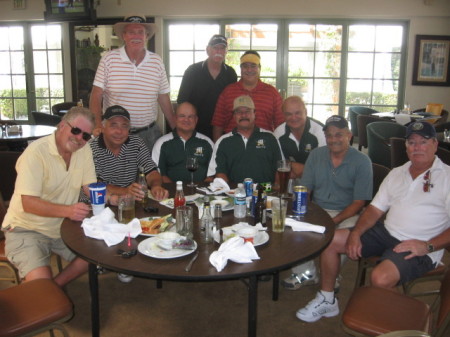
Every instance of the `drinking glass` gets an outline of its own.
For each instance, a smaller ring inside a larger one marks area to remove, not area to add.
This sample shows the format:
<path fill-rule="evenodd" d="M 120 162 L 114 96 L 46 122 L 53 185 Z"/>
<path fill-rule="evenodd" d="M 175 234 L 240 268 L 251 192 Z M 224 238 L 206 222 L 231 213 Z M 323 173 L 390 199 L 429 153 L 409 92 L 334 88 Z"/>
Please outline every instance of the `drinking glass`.
<path fill-rule="evenodd" d="M 135 200 L 133 195 L 129 194 L 125 195 L 121 195 L 119 198 L 118 208 L 119 212 L 119 222 L 123 224 L 127 224 L 132 220 L 135 218 Z"/>
<path fill-rule="evenodd" d="M 285 222 L 287 210 L 287 199 L 276 198 L 271 202 L 272 212 L 272 231 L 276 233 L 280 233 L 284 232 L 285 226 Z"/>
<path fill-rule="evenodd" d="M 287 195 L 288 180 L 290 179 L 291 163 L 289 160 L 279 160 L 277 163 L 277 173 L 279 180 L 279 184 L 280 188 L 279 191 L 281 196 L 283 196 Z"/>
<path fill-rule="evenodd" d="M 193 208 L 189 206 L 180 206 L 176 208 L 176 229 L 178 234 L 191 238 L 193 237 Z"/>
<path fill-rule="evenodd" d="M 191 182 L 186 185 L 190 187 L 194 187 L 198 186 L 194 183 L 194 173 L 198 168 L 198 161 L 197 157 L 191 156 L 193 157 L 188 157 L 186 163 L 186 167 L 191 173 Z"/>
<path fill-rule="evenodd" d="M 444 129 L 444 142 L 450 143 L 450 131 L 446 129 L 445 131 Z"/>

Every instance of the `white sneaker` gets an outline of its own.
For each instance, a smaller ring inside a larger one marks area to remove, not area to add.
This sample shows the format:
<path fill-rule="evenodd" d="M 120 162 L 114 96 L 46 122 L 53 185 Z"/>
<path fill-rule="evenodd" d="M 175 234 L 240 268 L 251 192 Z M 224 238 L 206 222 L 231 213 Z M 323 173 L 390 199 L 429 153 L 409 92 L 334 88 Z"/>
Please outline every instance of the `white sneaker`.
<path fill-rule="evenodd" d="M 308 322 L 314 322 L 318 320 L 323 317 L 333 317 L 339 314 L 338 300 L 335 297 L 333 303 L 327 302 L 321 292 L 319 291 L 314 299 L 309 302 L 304 308 L 298 310 L 296 313 L 297 318 L 303 321 Z"/>
<path fill-rule="evenodd" d="M 121 273 L 117 273 L 117 277 L 120 282 L 125 283 L 129 283 L 133 280 L 134 276 Z"/>

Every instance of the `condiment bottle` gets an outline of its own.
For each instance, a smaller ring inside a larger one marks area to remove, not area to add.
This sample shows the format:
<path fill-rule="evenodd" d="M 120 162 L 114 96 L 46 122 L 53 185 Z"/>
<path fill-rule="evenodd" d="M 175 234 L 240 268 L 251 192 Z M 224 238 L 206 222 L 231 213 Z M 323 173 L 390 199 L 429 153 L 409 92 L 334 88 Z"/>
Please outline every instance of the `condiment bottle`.
<path fill-rule="evenodd" d="M 206 199 L 204 203 L 203 212 L 202 219 L 201 217 L 200 224 L 200 241 L 203 243 L 209 243 L 213 242 L 213 229 L 214 223 L 213 219 L 211 215 L 209 199 L 205 198 Z"/>
<path fill-rule="evenodd" d="M 186 204 L 186 200 L 184 196 L 183 190 L 182 181 L 177 181 L 176 184 L 176 191 L 174 199 L 174 208 L 176 208 L 180 206 L 184 206 Z"/>
<path fill-rule="evenodd" d="M 216 204 L 214 207 L 214 213 L 213 211 L 214 216 L 214 220 L 216 228 L 217 231 L 221 229 L 222 212 L 222 208 L 220 204 Z"/>
<path fill-rule="evenodd" d="M 146 205 L 148 201 L 148 187 L 143 166 L 140 166 L 138 170 L 138 174 L 137 181 L 136 181 L 141 187 L 141 189 L 144 194 L 144 196 L 141 202 L 142 202 L 142 204 Z"/>
<path fill-rule="evenodd" d="M 264 188 L 260 185 L 259 184 L 257 188 L 258 192 L 257 200 L 255 204 L 254 219 L 254 223 L 255 225 L 259 223 L 261 223 L 264 227 L 266 224 L 266 204 L 264 196 L 263 198 L 263 194 Z"/>

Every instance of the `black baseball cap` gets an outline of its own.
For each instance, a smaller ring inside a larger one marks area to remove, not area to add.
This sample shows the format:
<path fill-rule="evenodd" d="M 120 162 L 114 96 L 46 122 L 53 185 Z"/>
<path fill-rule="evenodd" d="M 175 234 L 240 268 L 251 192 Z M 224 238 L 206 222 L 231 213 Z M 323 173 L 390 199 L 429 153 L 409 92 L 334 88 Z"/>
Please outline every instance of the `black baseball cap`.
<path fill-rule="evenodd" d="M 337 115 L 333 115 L 327 119 L 325 124 L 323 128 L 323 131 L 326 131 L 327 127 L 330 126 L 335 126 L 339 128 L 340 129 L 348 128 L 348 122 L 344 117 Z"/>
<path fill-rule="evenodd" d="M 427 139 L 434 138 L 438 137 L 437 136 L 436 131 L 433 125 L 427 122 L 423 121 L 415 121 L 408 124 L 406 132 L 406 137 L 404 138 L 408 139 L 412 134 L 417 134 Z"/>
<path fill-rule="evenodd" d="M 107 120 L 113 117 L 120 116 L 125 118 L 128 120 L 130 120 L 130 115 L 128 111 L 124 108 L 123 107 L 118 105 L 114 105 L 107 108 L 103 116 L 103 119 Z"/>
<path fill-rule="evenodd" d="M 209 46 L 213 46 L 221 44 L 227 47 L 227 39 L 225 36 L 218 34 L 212 36 L 208 44 Z"/>

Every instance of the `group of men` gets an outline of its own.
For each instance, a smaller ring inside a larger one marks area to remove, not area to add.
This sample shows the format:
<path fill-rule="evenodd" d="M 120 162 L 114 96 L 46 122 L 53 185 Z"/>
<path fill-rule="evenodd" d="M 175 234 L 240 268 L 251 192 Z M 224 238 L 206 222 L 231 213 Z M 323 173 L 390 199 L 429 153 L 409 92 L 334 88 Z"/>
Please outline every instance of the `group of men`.
<path fill-rule="evenodd" d="M 188 67 L 182 82 L 175 114 L 170 103 L 168 82 L 161 59 L 145 49 L 147 41 L 157 31 L 155 25 L 147 23 L 142 16 L 135 15 L 114 26 L 115 32 L 124 42 L 124 47 L 107 53 L 101 60 L 94 83 L 89 110 L 79 107 L 72 108 L 64 117 L 54 134 L 33 142 L 18 160 L 16 188 L 1 228 L 5 231 L 7 256 L 17 267 L 21 277 L 27 281 L 38 278 L 52 278 L 49 260 L 52 252 L 59 254 L 71 263 L 53 279 L 61 286 L 87 271 L 87 263 L 73 255 L 61 241 L 59 229 L 64 218 L 82 220 L 89 214 L 89 206 L 79 201 L 80 187 L 86 198 L 88 184 L 101 180 L 107 183 L 107 201 L 116 206 L 120 194 L 133 194 L 137 200 L 143 198 L 142 188 L 135 182 L 137 169 L 142 166 L 153 197 L 160 200 L 169 196 L 162 183 L 190 179 L 185 164 L 187 156 L 198 157 L 199 168 L 195 173 L 195 181 L 201 181 L 216 176 L 235 184 L 250 176 L 257 182 L 276 182 L 276 162 L 284 157 L 292 161 L 291 177 L 307 187 L 313 201 L 326 210 L 338 228 L 332 242 L 322 254 L 320 263 L 321 289 L 313 300 L 297 312 L 297 318 L 310 322 L 337 315 L 340 309 L 334 292 L 343 254 L 352 259 L 370 256 L 380 256 L 380 263 L 374 268 L 371 279 L 375 286 L 390 288 L 419 276 L 434 268 L 442 257 L 442 249 L 450 244 L 450 168 L 436 157 L 437 142 L 434 127 L 426 122 L 416 122 L 409 125 L 405 137 L 409 162 L 391 171 L 370 205 L 364 207 L 372 197 L 372 165 L 368 157 L 350 146 L 351 132 L 345 118 L 335 115 L 328 118 L 324 126 L 308 117 L 305 104 L 298 96 L 289 97 L 283 103 L 276 89 L 260 81 L 261 62 L 258 53 L 249 50 L 241 58 L 241 79 L 238 83 L 233 69 L 224 63 L 227 46 L 226 37 L 214 34 L 207 47 L 208 60 Z M 282 282 L 285 288 L 293 290 L 319 282 L 314 263 L 310 262 L 294 268 L 291 276 Z M 158 102 L 173 131 L 163 136 L 155 124 Z M 377 221 L 388 211 L 384 224 Z M 96 136 L 86 147 L 92 135 Z"/>

